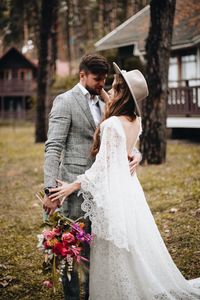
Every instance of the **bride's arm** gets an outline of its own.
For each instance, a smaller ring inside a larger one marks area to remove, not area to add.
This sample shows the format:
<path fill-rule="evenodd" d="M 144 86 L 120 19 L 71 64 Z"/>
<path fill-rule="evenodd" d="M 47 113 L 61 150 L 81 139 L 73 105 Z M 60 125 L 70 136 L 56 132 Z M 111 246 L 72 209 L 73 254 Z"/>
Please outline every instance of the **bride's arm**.
<path fill-rule="evenodd" d="M 77 179 L 72 183 L 68 183 L 63 181 L 57 180 L 57 182 L 61 185 L 57 188 L 51 188 L 49 192 L 54 193 L 48 197 L 53 201 L 60 199 L 62 205 L 64 200 L 68 196 L 81 188 L 86 185 L 92 188 L 94 184 L 95 185 L 99 185 L 99 175 L 103 178 L 105 177 L 105 172 L 107 171 L 107 167 L 114 161 L 118 160 L 118 152 L 117 150 L 122 140 L 121 136 L 116 128 L 116 123 L 113 124 L 112 120 L 110 121 L 104 121 L 107 123 L 101 123 L 101 142 L 99 151 L 96 156 L 95 161 L 90 168 L 84 174 L 77 176 Z M 103 165 L 105 161 L 106 163 L 105 168 Z M 109 154 L 112 153 L 112 155 Z"/>
<path fill-rule="evenodd" d="M 74 181 L 73 183 L 68 183 L 60 180 L 56 180 L 60 185 L 59 187 L 50 189 L 50 191 L 52 194 L 48 197 L 52 200 L 50 201 L 55 201 L 59 199 L 61 200 L 61 204 L 63 203 L 64 199 L 70 195 L 74 192 L 80 189 L 81 185 L 78 181 Z"/>

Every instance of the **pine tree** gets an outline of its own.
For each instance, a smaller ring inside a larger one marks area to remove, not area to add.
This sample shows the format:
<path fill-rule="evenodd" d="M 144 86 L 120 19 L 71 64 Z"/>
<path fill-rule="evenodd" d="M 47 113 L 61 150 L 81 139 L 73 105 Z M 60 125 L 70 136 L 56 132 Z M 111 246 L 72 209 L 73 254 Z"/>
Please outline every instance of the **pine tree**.
<path fill-rule="evenodd" d="M 149 88 L 149 95 L 145 102 L 143 101 L 142 109 L 143 131 L 141 140 L 140 149 L 143 155 L 143 162 L 145 161 L 149 164 L 159 164 L 165 162 L 166 156 L 166 121 L 167 111 L 168 89 L 168 70 L 169 66 L 170 50 L 172 38 L 174 14 L 175 14 L 175 0 L 152 0 L 150 4 L 150 28 L 148 38 L 146 44 L 146 55 L 147 59 L 146 72 L 146 76 Z"/>
<path fill-rule="evenodd" d="M 37 86 L 37 93 L 36 116 L 36 123 L 35 142 L 44 142 L 46 139 L 46 113 L 47 101 L 49 93 L 49 87 L 52 79 L 51 75 L 52 67 L 51 69 L 52 63 L 52 53 L 55 54 L 55 49 L 52 48 L 51 37 L 52 39 L 52 30 L 56 28 L 54 22 L 57 18 L 55 16 L 55 12 L 58 8 L 58 0 L 42 0 L 40 22 L 40 27 L 39 50 L 38 54 L 39 58 L 39 64 Z M 54 65 L 56 57 L 54 55 L 54 61 L 53 65 Z"/>

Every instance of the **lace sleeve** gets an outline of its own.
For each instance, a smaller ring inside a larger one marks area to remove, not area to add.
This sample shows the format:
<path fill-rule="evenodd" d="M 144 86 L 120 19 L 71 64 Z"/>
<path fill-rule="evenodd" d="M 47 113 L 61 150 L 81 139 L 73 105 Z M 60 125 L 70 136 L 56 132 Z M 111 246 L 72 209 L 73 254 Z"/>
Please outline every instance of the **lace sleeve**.
<path fill-rule="evenodd" d="M 115 123 L 107 120 L 101 125 L 101 145 L 95 161 L 91 168 L 85 172 L 86 173 L 77 177 L 77 181 L 81 183 L 81 189 L 79 193 L 83 195 L 84 200 L 81 207 L 85 214 L 85 218 L 89 217 L 92 222 L 92 232 L 101 238 L 112 241 L 120 248 L 128 248 L 125 220 L 123 220 L 123 195 L 120 194 L 121 190 L 117 190 L 121 183 L 121 176 L 129 174 L 128 160 L 127 158 L 125 137 Z"/>

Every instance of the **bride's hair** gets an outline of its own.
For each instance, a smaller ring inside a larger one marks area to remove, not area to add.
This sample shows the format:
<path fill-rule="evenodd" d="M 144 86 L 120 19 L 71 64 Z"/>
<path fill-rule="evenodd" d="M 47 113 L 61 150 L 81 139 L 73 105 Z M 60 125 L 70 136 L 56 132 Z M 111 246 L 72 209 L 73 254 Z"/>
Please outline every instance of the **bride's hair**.
<path fill-rule="evenodd" d="M 116 74 L 115 77 L 115 83 L 113 86 L 114 92 L 114 96 L 112 100 L 113 101 L 108 102 L 106 105 L 104 116 L 101 122 L 101 123 L 105 120 L 112 116 L 127 116 L 130 121 L 132 121 L 136 118 L 135 107 L 135 103 L 133 99 L 133 97 L 128 87 L 128 86 L 123 78 L 120 74 Z M 99 125 L 96 130 L 94 134 L 92 147 L 91 150 L 91 154 L 94 158 L 95 157 L 99 150 L 100 146 L 100 125 Z"/>

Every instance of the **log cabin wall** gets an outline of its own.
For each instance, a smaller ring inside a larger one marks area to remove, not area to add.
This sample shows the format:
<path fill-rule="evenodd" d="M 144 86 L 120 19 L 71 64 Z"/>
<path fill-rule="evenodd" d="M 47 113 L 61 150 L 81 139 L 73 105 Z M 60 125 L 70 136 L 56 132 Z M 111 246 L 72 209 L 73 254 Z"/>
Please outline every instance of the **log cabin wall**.
<path fill-rule="evenodd" d="M 36 88 L 37 66 L 29 60 L 21 53 L 15 48 L 10 48 L 0 59 L 0 119 L 7 119 L 11 118 L 18 119 L 26 119 L 27 116 L 32 107 L 33 101 L 35 94 Z"/>

